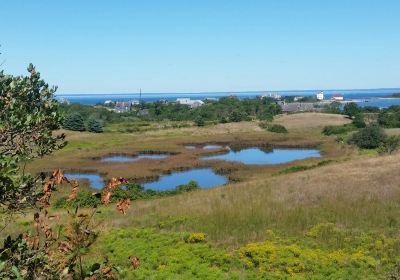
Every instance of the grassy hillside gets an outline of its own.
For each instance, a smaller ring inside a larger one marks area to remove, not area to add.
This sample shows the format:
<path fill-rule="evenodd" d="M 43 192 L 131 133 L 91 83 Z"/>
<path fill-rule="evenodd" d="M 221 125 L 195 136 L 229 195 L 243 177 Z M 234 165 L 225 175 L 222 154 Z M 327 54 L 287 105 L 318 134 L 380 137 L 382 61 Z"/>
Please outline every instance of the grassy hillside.
<path fill-rule="evenodd" d="M 34 170 L 60 166 L 65 169 L 76 165 L 79 170 L 94 170 L 106 176 L 125 176 L 138 180 L 177 168 L 198 166 L 206 163 L 196 160 L 204 151 L 200 149 L 190 151 L 184 148 L 184 144 L 223 143 L 242 145 L 270 144 L 296 147 L 317 145 L 322 151 L 323 159 L 311 159 L 275 166 L 245 166 L 241 164 L 214 162 L 207 163 L 215 169 L 229 170 L 229 177 L 234 180 L 225 186 L 159 199 L 134 201 L 126 216 L 119 215 L 110 207 L 100 207 L 100 237 L 87 258 L 98 259 L 105 255 L 120 268 L 123 278 L 132 279 L 335 279 L 384 279 L 396 269 L 396 263 L 400 261 L 400 178 L 399 167 L 400 153 L 378 156 L 376 152 L 363 152 L 337 141 L 335 136 L 324 136 L 321 132 L 324 125 L 340 125 L 350 122 L 342 116 L 310 113 L 281 116 L 274 121 L 288 128 L 289 133 L 282 135 L 269 132 L 252 122 L 219 125 L 202 128 L 186 128 L 126 134 L 105 133 L 101 135 L 82 133 L 69 133 L 69 147 L 51 157 L 34 163 L 30 168 Z M 127 151 L 135 152 L 145 150 L 176 153 L 170 160 L 163 162 L 144 161 L 139 164 L 102 164 L 95 161 L 92 157 Z M 131 271 L 128 258 L 131 254 L 138 256 L 142 262 L 139 268 Z"/>

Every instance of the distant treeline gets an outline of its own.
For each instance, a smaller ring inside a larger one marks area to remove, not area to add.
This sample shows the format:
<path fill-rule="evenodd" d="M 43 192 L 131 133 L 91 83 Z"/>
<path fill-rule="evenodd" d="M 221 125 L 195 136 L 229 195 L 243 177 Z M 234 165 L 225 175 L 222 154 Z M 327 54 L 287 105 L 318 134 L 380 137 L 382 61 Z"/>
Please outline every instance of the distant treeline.
<path fill-rule="evenodd" d="M 239 99 L 235 98 L 225 97 L 215 101 L 206 100 L 203 106 L 195 108 L 190 108 L 189 106 L 176 103 L 150 102 L 132 106 L 131 111 L 123 113 L 118 113 L 113 111 L 109 108 L 99 105 L 93 106 L 77 104 L 61 104 L 60 107 L 67 121 L 72 116 L 78 114 L 82 117 L 82 122 L 87 125 L 90 120 L 96 120 L 103 125 L 128 121 L 142 120 L 147 121 L 161 121 L 165 120 L 174 121 L 194 121 L 198 126 L 202 126 L 209 122 L 218 122 L 222 123 L 246 121 L 255 119 L 262 120 L 272 120 L 274 116 L 281 113 L 281 108 L 274 99 L 269 98 Z"/>

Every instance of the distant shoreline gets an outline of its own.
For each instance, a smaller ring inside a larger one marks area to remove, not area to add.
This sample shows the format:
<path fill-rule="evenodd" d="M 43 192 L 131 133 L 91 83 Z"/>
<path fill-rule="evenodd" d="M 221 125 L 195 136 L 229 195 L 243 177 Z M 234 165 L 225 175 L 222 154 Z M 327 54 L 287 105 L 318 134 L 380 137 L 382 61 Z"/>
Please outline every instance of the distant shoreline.
<path fill-rule="evenodd" d="M 299 93 L 310 92 L 310 93 L 323 91 L 326 92 L 335 92 L 344 94 L 349 93 L 356 91 L 364 92 L 373 91 L 380 91 L 384 90 L 391 91 L 400 91 L 400 88 L 372 88 L 368 89 L 316 89 L 294 90 L 261 90 L 239 91 L 217 91 L 195 92 L 146 92 L 148 93 L 143 92 L 141 96 L 162 95 L 201 95 L 230 94 L 234 95 L 239 94 L 253 94 L 282 93 Z M 113 96 L 126 96 L 139 95 L 139 92 L 125 93 L 78 93 L 60 93 L 55 96 L 102 96 L 106 95 Z"/>

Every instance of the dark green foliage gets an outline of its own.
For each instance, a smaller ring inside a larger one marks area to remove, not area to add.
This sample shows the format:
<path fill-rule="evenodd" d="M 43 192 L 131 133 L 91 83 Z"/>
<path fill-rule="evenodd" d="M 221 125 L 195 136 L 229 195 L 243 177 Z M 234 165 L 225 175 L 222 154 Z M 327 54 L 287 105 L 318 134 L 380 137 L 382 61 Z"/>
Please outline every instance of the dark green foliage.
<path fill-rule="evenodd" d="M 13 239 L 10 235 L 4 240 L 4 244 L 2 248 L 0 248 L 0 279 L 53 279 L 54 274 L 47 270 L 49 269 L 47 262 L 47 255 L 44 251 L 32 250 L 25 239 L 22 234 Z"/>
<path fill-rule="evenodd" d="M 30 160 L 48 155 L 64 146 L 64 135 L 54 136 L 52 131 L 60 128 L 62 118 L 58 110 L 58 103 L 53 99 L 56 88 L 51 88 L 40 77 L 40 75 L 31 63 L 28 68 L 29 76 L 23 76 L 15 77 L 0 71 L 0 215 L 3 221 L 10 220 L 11 226 L 15 226 L 13 214 L 22 212 L 27 208 L 36 208 L 39 197 L 43 197 L 43 183 L 46 176 L 42 175 L 32 176 L 21 168 Z M 4 245 L 0 250 L 0 279 L 53 279 L 49 271 L 50 267 L 47 262 L 48 254 L 39 248 L 28 245 L 27 238 L 20 235 L 14 239 L 9 236 L 4 241 Z M 53 186 L 47 186 L 51 191 Z"/>
<path fill-rule="evenodd" d="M 241 111 L 237 109 L 236 109 L 229 114 L 228 118 L 230 122 L 238 122 L 246 120 L 247 115 L 246 113 Z"/>
<path fill-rule="evenodd" d="M 317 163 L 318 164 L 308 165 L 299 165 L 293 166 L 283 169 L 278 172 L 278 174 L 285 174 L 297 172 L 311 169 L 319 167 L 324 166 L 333 162 L 335 162 L 332 160 L 324 160 Z"/>
<path fill-rule="evenodd" d="M 102 124 L 98 120 L 94 118 L 90 118 L 88 124 L 88 131 L 90 132 L 101 133 L 103 132 L 103 128 Z"/>
<path fill-rule="evenodd" d="M 386 138 L 386 136 L 383 130 L 383 129 L 376 125 L 370 125 L 353 134 L 349 141 L 349 143 L 353 144 L 359 147 L 360 148 L 369 149 L 373 149 L 377 148 L 385 142 Z"/>
<path fill-rule="evenodd" d="M 156 198 L 175 195 L 196 190 L 200 188 L 195 181 L 190 181 L 189 183 L 184 185 L 178 186 L 173 190 L 161 191 L 157 191 L 148 189 L 144 189 L 143 185 L 137 184 L 129 184 L 124 187 L 116 189 L 113 193 L 111 198 L 111 202 L 116 202 L 122 199 L 128 198 L 131 200 L 147 199 Z M 94 195 L 91 191 L 87 190 L 83 190 L 78 193 L 76 198 L 70 202 L 67 202 L 67 197 L 64 197 L 55 202 L 53 205 L 55 208 L 72 207 L 72 208 L 79 207 L 90 207 L 98 205 L 101 203 L 99 197 Z"/>
<path fill-rule="evenodd" d="M 353 124 L 349 125 L 345 124 L 347 125 L 337 126 L 325 126 L 322 131 L 322 133 L 328 136 L 330 135 L 334 135 L 343 134 L 356 130 L 356 128 Z"/>
<path fill-rule="evenodd" d="M 86 129 L 84 123 L 83 117 L 78 113 L 72 113 L 66 117 L 63 124 L 63 128 L 74 131 L 85 131 Z"/>
<path fill-rule="evenodd" d="M 56 208 L 60 208 L 68 206 L 75 208 L 77 207 L 81 208 L 82 207 L 91 207 L 99 205 L 101 203 L 99 198 L 94 195 L 92 191 L 88 190 L 82 190 L 80 191 L 79 191 L 76 198 L 70 202 L 67 202 L 67 197 L 64 197 L 56 201 L 53 205 Z"/>
<path fill-rule="evenodd" d="M 52 88 L 41 79 L 39 74 L 31 64 L 27 70 L 30 75 L 25 77 L 22 76 L 18 77 L 7 75 L 0 71 L 0 193 L 0 206 L 5 208 L 20 209 L 33 204 L 41 192 L 38 187 L 41 183 L 42 177 L 20 172 L 20 168 L 26 161 L 47 155 L 64 146 L 64 135 L 57 136 L 53 136 L 52 131 L 58 129 L 62 120 L 61 116 L 58 112 L 58 103 L 53 99 L 56 88 Z"/>
<path fill-rule="evenodd" d="M 381 111 L 378 116 L 378 124 L 386 128 L 396 128 L 400 127 L 400 106 L 392 106 L 388 108 L 381 110 Z"/>
<path fill-rule="evenodd" d="M 105 125 L 126 122 L 131 124 L 135 122 L 145 121 L 161 121 L 165 120 L 176 121 L 194 121 L 197 125 L 196 120 L 199 120 L 201 125 L 200 117 L 205 122 L 215 123 L 236 122 L 257 118 L 261 120 L 271 120 L 273 116 L 281 113 L 281 109 L 272 98 L 261 98 L 245 99 L 241 100 L 236 98 L 225 97 L 215 101 L 205 101 L 205 105 L 193 109 L 188 106 L 175 103 L 149 102 L 134 106 L 132 112 L 122 113 L 117 113 L 109 111 L 104 107 L 100 106 L 91 106 L 76 104 L 62 104 L 61 109 L 66 116 L 72 113 L 80 113 L 85 123 L 92 117 L 100 121 Z M 139 109 L 148 109 L 149 115 L 138 115 Z"/>
<path fill-rule="evenodd" d="M 333 102 L 330 104 L 321 111 L 325 113 L 337 114 L 341 114 L 343 113 L 341 109 L 341 104 L 338 102 Z"/>
<path fill-rule="evenodd" d="M 358 128 L 364 128 L 366 127 L 366 123 L 365 123 L 363 114 L 360 113 L 358 114 L 353 118 L 353 122 L 352 122 L 355 127 Z"/>
<path fill-rule="evenodd" d="M 385 140 L 381 145 L 379 148 L 379 153 L 387 153 L 391 154 L 392 153 L 400 148 L 400 136 L 390 136 L 385 139 Z"/>
<path fill-rule="evenodd" d="M 267 129 L 268 131 L 276 133 L 288 133 L 288 130 L 282 125 L 276 124 L 272 124 L 274 125 L 270 125 Z"/>
<path fill-rule="evenodd" d="M 356 103 L 350 102 L 352 103 L 347 103 L 344 107 L 343 111 L 345 115 L 347 115 L 352 118 L 353 117 L 361 113 L 361 109 Z"/>
<path fill-rule="evenodd" d="M 197 116 L 195 120 L 194 121 L 196 125 L 196 126 L 201 127 L 205 125 L 204 119 L 200 116 Z"/>

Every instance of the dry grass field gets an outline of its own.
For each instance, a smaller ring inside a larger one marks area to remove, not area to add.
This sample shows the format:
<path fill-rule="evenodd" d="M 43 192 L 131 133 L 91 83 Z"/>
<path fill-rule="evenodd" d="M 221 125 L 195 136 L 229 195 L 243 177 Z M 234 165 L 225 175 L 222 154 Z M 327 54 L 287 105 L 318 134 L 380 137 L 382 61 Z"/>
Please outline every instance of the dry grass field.
<path fill-rule="evenodd" d="M 273 123 L 279 124 L 285 126 L 288 130 L 295 129 L 300 129 L 323 128 L 324 126 L 331 125 L 336 126 L 351 123 L 350 119 L 343 115 L 331 114 L 319 113 L 312 112 L 308 113 L 285 114 L 276 116 Z"/>
<path fill-rule="evenodd" d="M 236 268 L 241 276 L 235 279 L 252 279 L 260 276 L 262 272 L 280 273 L 278 279 L 324 279 L 327 274 L 329 279 L 385 279 L 400 258 L 400 238 L 399 234 L 400 218 L 400 152 L 390 155 L 379 155 L 375 152 L 360 151 L 344 143 L 337 142 L 334 136 L 326 137 L 320 132 L 325 125 L 339 125 L 349 123 L 348 119 L 338 115 L 305 113 L 279 116 L 274 122 L 284 125 L 288 128 L 288 134 L 275 134 L 260 128 L 257 122 L 222 124 L 200 128 L 165 129 L 140 133 L 108 133 L 98 134 L 67 132 L 68 146 L 50 157 L 31 163 L 29 169 L 33 171 L 60 167 L 65 170 L 88 171 L 98 172 L 106 178 L 113 176 L 123 176 L 138 182 L 156 177 L 169 170 L 204 166 L 209 166 L 228 175 L 231 180 L 227 185 L 163 198 L 134 201 L 125 216 L 118 213 L 113 205 L 99 207 L 97 219 L 100 234 L 94 248 L 87 257 L 97 259 L 102 253 L 111 257 L 112 261 L 125 268 L 129 267 L 127 254 L 139 255 L 143 264 L 140 269 L 129 272 L 129 279 L 147 279 L 157 273 L 162 280 L 168 269 L 172 279 L 186 271 L 191 276 L 201 262 L 204 270 L 215 268 L 216 257 L 210 253 L 214 250 L 221 250 L 221 259 L 218 263 L 226 264 L 224 272 L 209 279 L 221 279 L 222 275 L 229 279 L 226 272 Z M 302 160 L 280 165 L 264 166 L 248 166 L 238 163 L 214 161 L 207 162 L 198 160 L 201 155 L 220 152 L 224 149 L 206 150 L 200 148 L 204 143 L 227 144 L 235 146 L 316 147 L 321 150 L 322 158 Z M 131 163 L 100 163 L 97 158 L 111 154 L 134 154 L 143 151 L 172 153 L 168 160 L 147 160 Z M 254 265 L 245 269 L 238 261 L 239 267 L 227 262 L 235 260 L 243 250 L 248 250 L 248 258 L 254 260 Z M 205 242 L 190 245 L 182 239 L 189 233 L 207 236 Z M 21 227 L 28 227 L 30 217 L 15 217 Z M 70 192 L 62 186 L 55 200 Z M 66 209 L 53 209 L 54 214 L 64 213 Z M 318 239 L 308 234 L 315 230 L 319 235 Z M 185 149 L 186 144 L 196 145 L 196 149 Z M 263 270 L 258 268 L 259 263 L 266 266 Z M 15 233 L 16 229 L 12 228 L 7 233 Z"/>
<path fill-rule="evenodd" d="M 206 232 L 214 242 L 225 247 L 237 247 L 246 243 L 265 239 L 265 229 L 272 229 L 287 235 L 296 235 L 318 223 L 331 222 L 348 228 L 384 232 L 396 229 L 400 220 L 400 178 L 399 167 L 400 153 L 392 155 L 351 160 L 297 173 L 266 177 L 261 172 L 251 181 L 205 190 L 178 196 L 155 200 L 135 202 L 127 217 L 113 219 L 107 223 L 107 227 L 117 227 L 130 225 L 155 226 L 169 217 L 180 217 L 177 223 L 170 226 L 176 230 L 199 231 Z"/>

